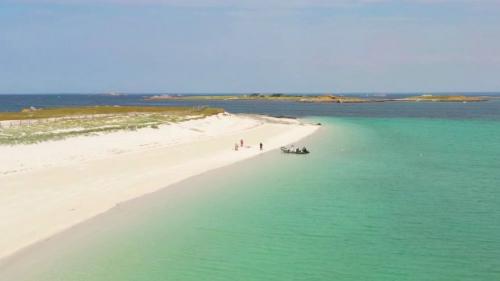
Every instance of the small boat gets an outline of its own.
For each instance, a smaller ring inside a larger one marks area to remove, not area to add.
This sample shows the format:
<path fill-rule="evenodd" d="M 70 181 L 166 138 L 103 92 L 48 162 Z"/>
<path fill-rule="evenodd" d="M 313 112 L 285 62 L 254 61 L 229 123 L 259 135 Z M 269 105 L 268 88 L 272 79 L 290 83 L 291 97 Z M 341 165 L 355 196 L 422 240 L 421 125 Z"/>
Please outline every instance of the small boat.
<path fill-rule="evenodd" d="M 304 147 L 301 149 L 297 147 L 292 146 L 288 147 L 285 146 L 281 147 L 281 151 L 285 153 L 298 154 L 309 154 L 310 152 Z"/>

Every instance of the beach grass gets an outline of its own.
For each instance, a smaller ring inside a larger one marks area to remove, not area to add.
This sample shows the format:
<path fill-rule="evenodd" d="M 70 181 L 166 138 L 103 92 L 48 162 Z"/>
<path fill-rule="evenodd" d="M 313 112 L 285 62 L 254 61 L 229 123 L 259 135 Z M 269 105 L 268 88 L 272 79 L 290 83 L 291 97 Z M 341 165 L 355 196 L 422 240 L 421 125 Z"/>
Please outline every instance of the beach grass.
<path fill-rule="evenodd" d="M 38 119 L 55 118 L 87 115 L 110 114 L 151 113 L 178 115 L 192 115 L 193 113 L 205 115 L 211 115 L 223 112 L 223 110 L 219 108 L 199 107 L 170 107 L 165 106 L 161 107 L 157 106 L 93 106 L 91 107 L 67 107 L 38 109 L 24 109 L 18 112 L 0 112 L 0 121 L 9 120 L 21 120 Z"/>
<path fill-rule="evenodd" d="M 89 135 L 124 130 L 135 130 L 147 127 L 157 129 L 161 125 L 178 122 L 202 118 L 224 112 L 223 109 L 204 107 L 156 107 L 108 106 L 92 107 L 53 108 L 34 110 L 23 110 L 19 112 L 6 112 L 0 113 L 0 145 L 28 144 L 51 140 L 56 140 L 74 136 Z"/>

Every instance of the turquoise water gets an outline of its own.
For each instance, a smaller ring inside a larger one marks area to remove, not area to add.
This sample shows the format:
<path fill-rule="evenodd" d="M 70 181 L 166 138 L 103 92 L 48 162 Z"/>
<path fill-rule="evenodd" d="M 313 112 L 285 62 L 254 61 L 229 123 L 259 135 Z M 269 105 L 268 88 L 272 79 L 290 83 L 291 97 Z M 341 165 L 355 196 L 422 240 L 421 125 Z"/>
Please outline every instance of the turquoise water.
<path fill-rule="evenodd" d="M 380 280 L 476 280 L 500 280 L 500 125 L 499 121 L 428 119 L 322 118 L 323 127 L 319 133 L 305 141 L 313 152 L 307 156 L 285 155 L 275 152 L 197 177 L 140 200 L 126 204 L 116 210 L 47 243 L 34 248 L 0 269 L 0 275 L 9 280 L 65 281 L 80 280 L 110 281 L 143 280 Z"/>

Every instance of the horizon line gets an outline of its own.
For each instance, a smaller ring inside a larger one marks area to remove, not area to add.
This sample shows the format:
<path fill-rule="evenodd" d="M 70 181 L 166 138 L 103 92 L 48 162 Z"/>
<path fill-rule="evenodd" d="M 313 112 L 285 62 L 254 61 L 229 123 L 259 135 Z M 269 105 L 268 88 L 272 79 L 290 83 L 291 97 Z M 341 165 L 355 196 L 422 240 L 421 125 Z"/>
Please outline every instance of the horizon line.
<path fill-rule="evenodd" d="M 259 94 L 279 94 L 302 95 L 320 95 L 337 94 L 348 95 L 371 94 L 389 94 L 387 95 L 396 94 L 443 94 L 447 95 L 452 94 L 500 94 L 500 90 L 498 91 L 400 91 L 402 92 L 396 91 L 393 92 L 389 91 L 367 91 L 339 92 L 332 91 L 316 92 L 303 92 L 281 91 L 259 91 L 237 92 L 219 92 L 215 91 L 205 92 L 177 92 L 173 91 L 143 92 L 137 92 L 133 91 L 129 92 L 125 91 L 89 92 L 16 92 L 12 93 L 6 92 L 0 92 L 0 95 L 105 95 L 115 93 L 113 94 L 130 95 L 206 95 L 210 94 L 219 95 L 236 95 Z"/>

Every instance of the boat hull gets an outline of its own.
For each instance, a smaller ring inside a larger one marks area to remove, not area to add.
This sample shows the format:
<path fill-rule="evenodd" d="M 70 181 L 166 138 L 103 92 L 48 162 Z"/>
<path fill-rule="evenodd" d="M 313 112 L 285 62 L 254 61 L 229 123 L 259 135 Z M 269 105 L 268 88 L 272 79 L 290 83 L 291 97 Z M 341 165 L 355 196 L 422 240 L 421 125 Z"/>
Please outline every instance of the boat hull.
<path fill-rule="evenodd" d="M 281 147 L 281 151 L 284 153 L 291 154 L 309 154 L 310 152 L 306 150 L 307 151 L 304 151 L 300 149 L 292 149 L 285 147 Z"/>

